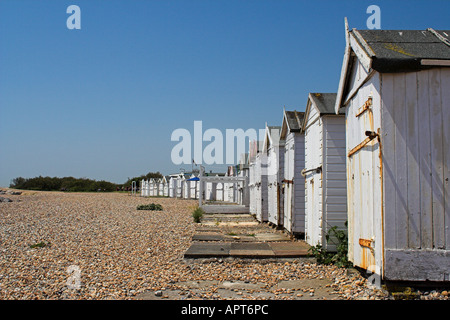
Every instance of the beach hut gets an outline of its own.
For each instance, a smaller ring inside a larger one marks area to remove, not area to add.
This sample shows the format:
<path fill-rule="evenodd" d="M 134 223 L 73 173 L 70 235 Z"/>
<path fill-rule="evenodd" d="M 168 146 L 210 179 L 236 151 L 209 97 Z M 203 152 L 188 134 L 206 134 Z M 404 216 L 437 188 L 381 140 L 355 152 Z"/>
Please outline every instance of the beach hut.
<path fill-rule="evenodd" d="M 170 177 L 168 176 L 164 176 L 163 179 L 163 194 L 165 197 L 169 197 L 169 187 Z"/>
<path fill-rule="evenodd" d="M 240 155 L 239 167 L 238 176 L 241 177 L 249 177 L 249 155 L 248 153 L 244 153 Z M 245 185 L 244 183 L 240 183 L 238 186 L 238 203 L 242 205 L 249 206 L 249 202 L 248 187 L 244 191 Z"/>
<path fill-rule="evenodd" d="M 268 188 L 267 165 L 267 154 L 261 151 L 256 154 L 255 165 L 255 184 L 256 188 L 255 191 L 256 213 L 256 219 L 260 222 L 268 222 Z M 262 145 L 262 141 L 258 141 L 258 145 Z"/>
<path fill-rule="evenodd" d="M 258 141 L 254 140 L 249 141 L 249 182 L 248 186 L 249 190 L 249 213 L 256 216 L 257 206 L 257 181 L 260 179 L 257 179 L 256 164 L 256 157 L 259 150 L 259 146 Z"/>
<path fill-rule="evenodd" d="M 150 194 L 150 187 L 149 180 L 148 178 L 145 182 L 145 190 L 144 195 L 148 197 Z"/>
<path fill-rule="evenodd" d="M 226 202 L 231 202 L 232 200 L 232 184 L 227 182 L 224 182 L 223 185 L 223 201 Z M 227 171 L 225 174 L 225 176 L 229 176 L 229 172 Z"/>
<path fill-rule="evenodd" d="M 267 211 L 268 216 L 267 217 L 268 222 L 279 227 L 283 226 L 283 219 L 284 221 L 283 212 L 284 202 L 281 184 L 284 173 L 284 141 L 280 140 L 281 126 L 268 126 L 266 123 L 265 136 L 262 152 L 266 154 L 267 162 L 267 202 L 268 206 Z"/>
<path fill-rule="evenodd" d="M 145 196 L 146 182 L 143 178 L 140 185 L 141 197 L 144 197 Z"/>
<path fill-rule="evenodd" d="M 177 187 L 179 175 L 178 174 L 176 175 L 170 175 L 169 181 L 168 186 L 169 184 L 169 192 L 168 196 L 171 197 L 176 197 Z"/>
<path fill-rule="evenodd" d="M 161 178 L 160 178 L 158 182 L 158 196 L 164 196 L 164 189 L 166 182 L 166 181 L 165 177 Z"/>
<path fill-rule="evenodd" d="M 187 181 L 188 183 L 189 181 L 189 198 L 193 199 L 197 199 L 198 197 L 198 179 L 196 175 L 192 173 Z"/>
<path fill-rule="evenodd" d="M 305 241 L 312 246 L 319 244 L 328 251 L 335 251 L 337 242 L 335 238 L 325 239 L 331 227 L 336 227 L 340 230 L 347 231 L 346 225 L 347 217 L 346 165 L 345 115 L 341 112 L 336 115 L 335 110 L 336 93 L 309 93 L 305 114 L 305 120 L 302 127 L 305 137 L 305 166 L 302 173 L 305 178 Z"/>
<path fill-rule="evenodd" d="M 304 167 L 305 155 L 304 140 L 304 135 L 302 131 L 304 112 L 292 111 L 288 111 L 284 110 L 280 139 L 285 141 L 284 148 L 284 177 L 282 181 L 284 189 L 284 217 L 283 226 L 288 232 L 301 238 L 304 237 L 305 227 L 305 178 L 301 175 L 301 171 Z"/>
<path fill-rule="evenodd" d="M 349 30 L 346 24 L 346 47 L 335 108 L 335 112 L 345 111 L 346 123 L 349 259 L 357 266 L 375 273 L 387 280 L 416 281 L 450 281 L 450 201 L 449 186 L 450 142 L 450 31 L 422 30 Z"/>
<path fill-rule="evenodd" d="M 233 182 L 226 182 L 222 185 L 224 185 L 224 191 L 223 189 L 224 195 L 224 201 L 229 202 L 233 202 L 234 204 L 237 200 L 237 183 Z M 228 166 L 227 171 L 225 174 L 226 177 L 232 177 L 236 175 L 236 171 L 234 166 Z"/>
<path fill-rule="evenodd" d="M 156 189 L 157 191 L 156 187 L 156 183 L 155 178 L 154 180 L 153 178 L 149 180 L 149 196 L 153 196 L 157 195 L 155 193 Z"/>

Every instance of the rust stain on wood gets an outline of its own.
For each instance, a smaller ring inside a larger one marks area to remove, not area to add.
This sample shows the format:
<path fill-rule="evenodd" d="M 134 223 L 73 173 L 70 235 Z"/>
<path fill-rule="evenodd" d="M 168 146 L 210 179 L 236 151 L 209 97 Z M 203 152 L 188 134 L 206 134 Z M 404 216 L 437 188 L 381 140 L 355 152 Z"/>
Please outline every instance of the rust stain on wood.
<path fill-rule="evenodd" d="M 361 238 L 359 240 L 359 244 L 364 247 L 372 248 L 372 246 L 371 246 L 373 241 L 369 239 L 365 239 Z"/>

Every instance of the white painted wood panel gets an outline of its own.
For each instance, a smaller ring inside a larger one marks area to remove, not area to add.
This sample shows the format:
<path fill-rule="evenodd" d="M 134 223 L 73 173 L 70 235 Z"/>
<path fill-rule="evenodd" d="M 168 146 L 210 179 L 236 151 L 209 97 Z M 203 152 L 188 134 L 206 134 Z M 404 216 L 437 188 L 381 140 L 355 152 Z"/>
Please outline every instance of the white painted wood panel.
<path fill-rule="evenodd" d="M 305 239 L 307 243 L 313 246 L 318 244 L 323 245 L 323 234 L 322 229 L 323 225 L 322 176 L 322 172 L 311 171 L 305 174 Z M 322 119 L 315 106 L 311 104 L 308 110 L 309 115 L 305 127 L 305 162 L 304 169 L 309 170 L 319 167 L 323 165 L 323 130 Z M 299 170 L 304 170 L 300 166 Z"/>

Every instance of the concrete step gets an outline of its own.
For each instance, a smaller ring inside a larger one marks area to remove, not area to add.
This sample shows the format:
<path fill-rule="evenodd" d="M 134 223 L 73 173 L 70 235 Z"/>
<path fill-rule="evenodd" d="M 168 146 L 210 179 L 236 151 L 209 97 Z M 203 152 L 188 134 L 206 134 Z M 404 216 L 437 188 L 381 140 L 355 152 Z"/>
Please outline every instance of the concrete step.
<path fill-rule="evenodd" d="M 184 257 L 189 258 L 226 257 L 249 258 L 283 258 L 306 257 L 308 256 L 309 245 L 302 241 L 282 242 L 210 242 L 197 241 L 192 243 L 191 247 L 185 252 Z"/>

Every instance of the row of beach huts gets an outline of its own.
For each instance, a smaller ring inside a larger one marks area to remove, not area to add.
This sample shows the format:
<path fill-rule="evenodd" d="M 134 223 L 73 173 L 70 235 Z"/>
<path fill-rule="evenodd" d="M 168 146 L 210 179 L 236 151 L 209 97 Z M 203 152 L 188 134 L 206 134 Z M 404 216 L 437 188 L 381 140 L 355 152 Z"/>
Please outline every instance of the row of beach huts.
<path fill-rule="evenodd" d="M 267 125 L 263 141 L 251 141 L 248 154 L 242 156 L 239 166 L 230 167 L 221 181 L 219 174 L 208 174 L 217 177 L 217 184 L 206 178 L 203 187 L 198 187 L 206 174 L 194 175 L 177 174 L 171 177 L 178 187 L 170 187 L 171 179 L 166 183 L 168 196 L 232 202 L 245 206 L 259 221 L 269 223 L 301 237 L 312 246 L 319 244 L 329 250 L 335 250 L 334 244 L 327 241 L 326 235 L 332 226 L 348 232 L 348 258 L 354 265 L 392 281 L 450 281 L 450 197 L 449 182 L 450 152 L 450 31 L 434 30 L 349 30 L 346 24 L 346 45 L 337 93 L 312 92 L 308 95 L 304 111 L 283 110 L 281 125 Z M 141 195 L 153 195 L 151 183 L 142 181 Z M 233 181 L 232 176 L 247 178 Z"/>

